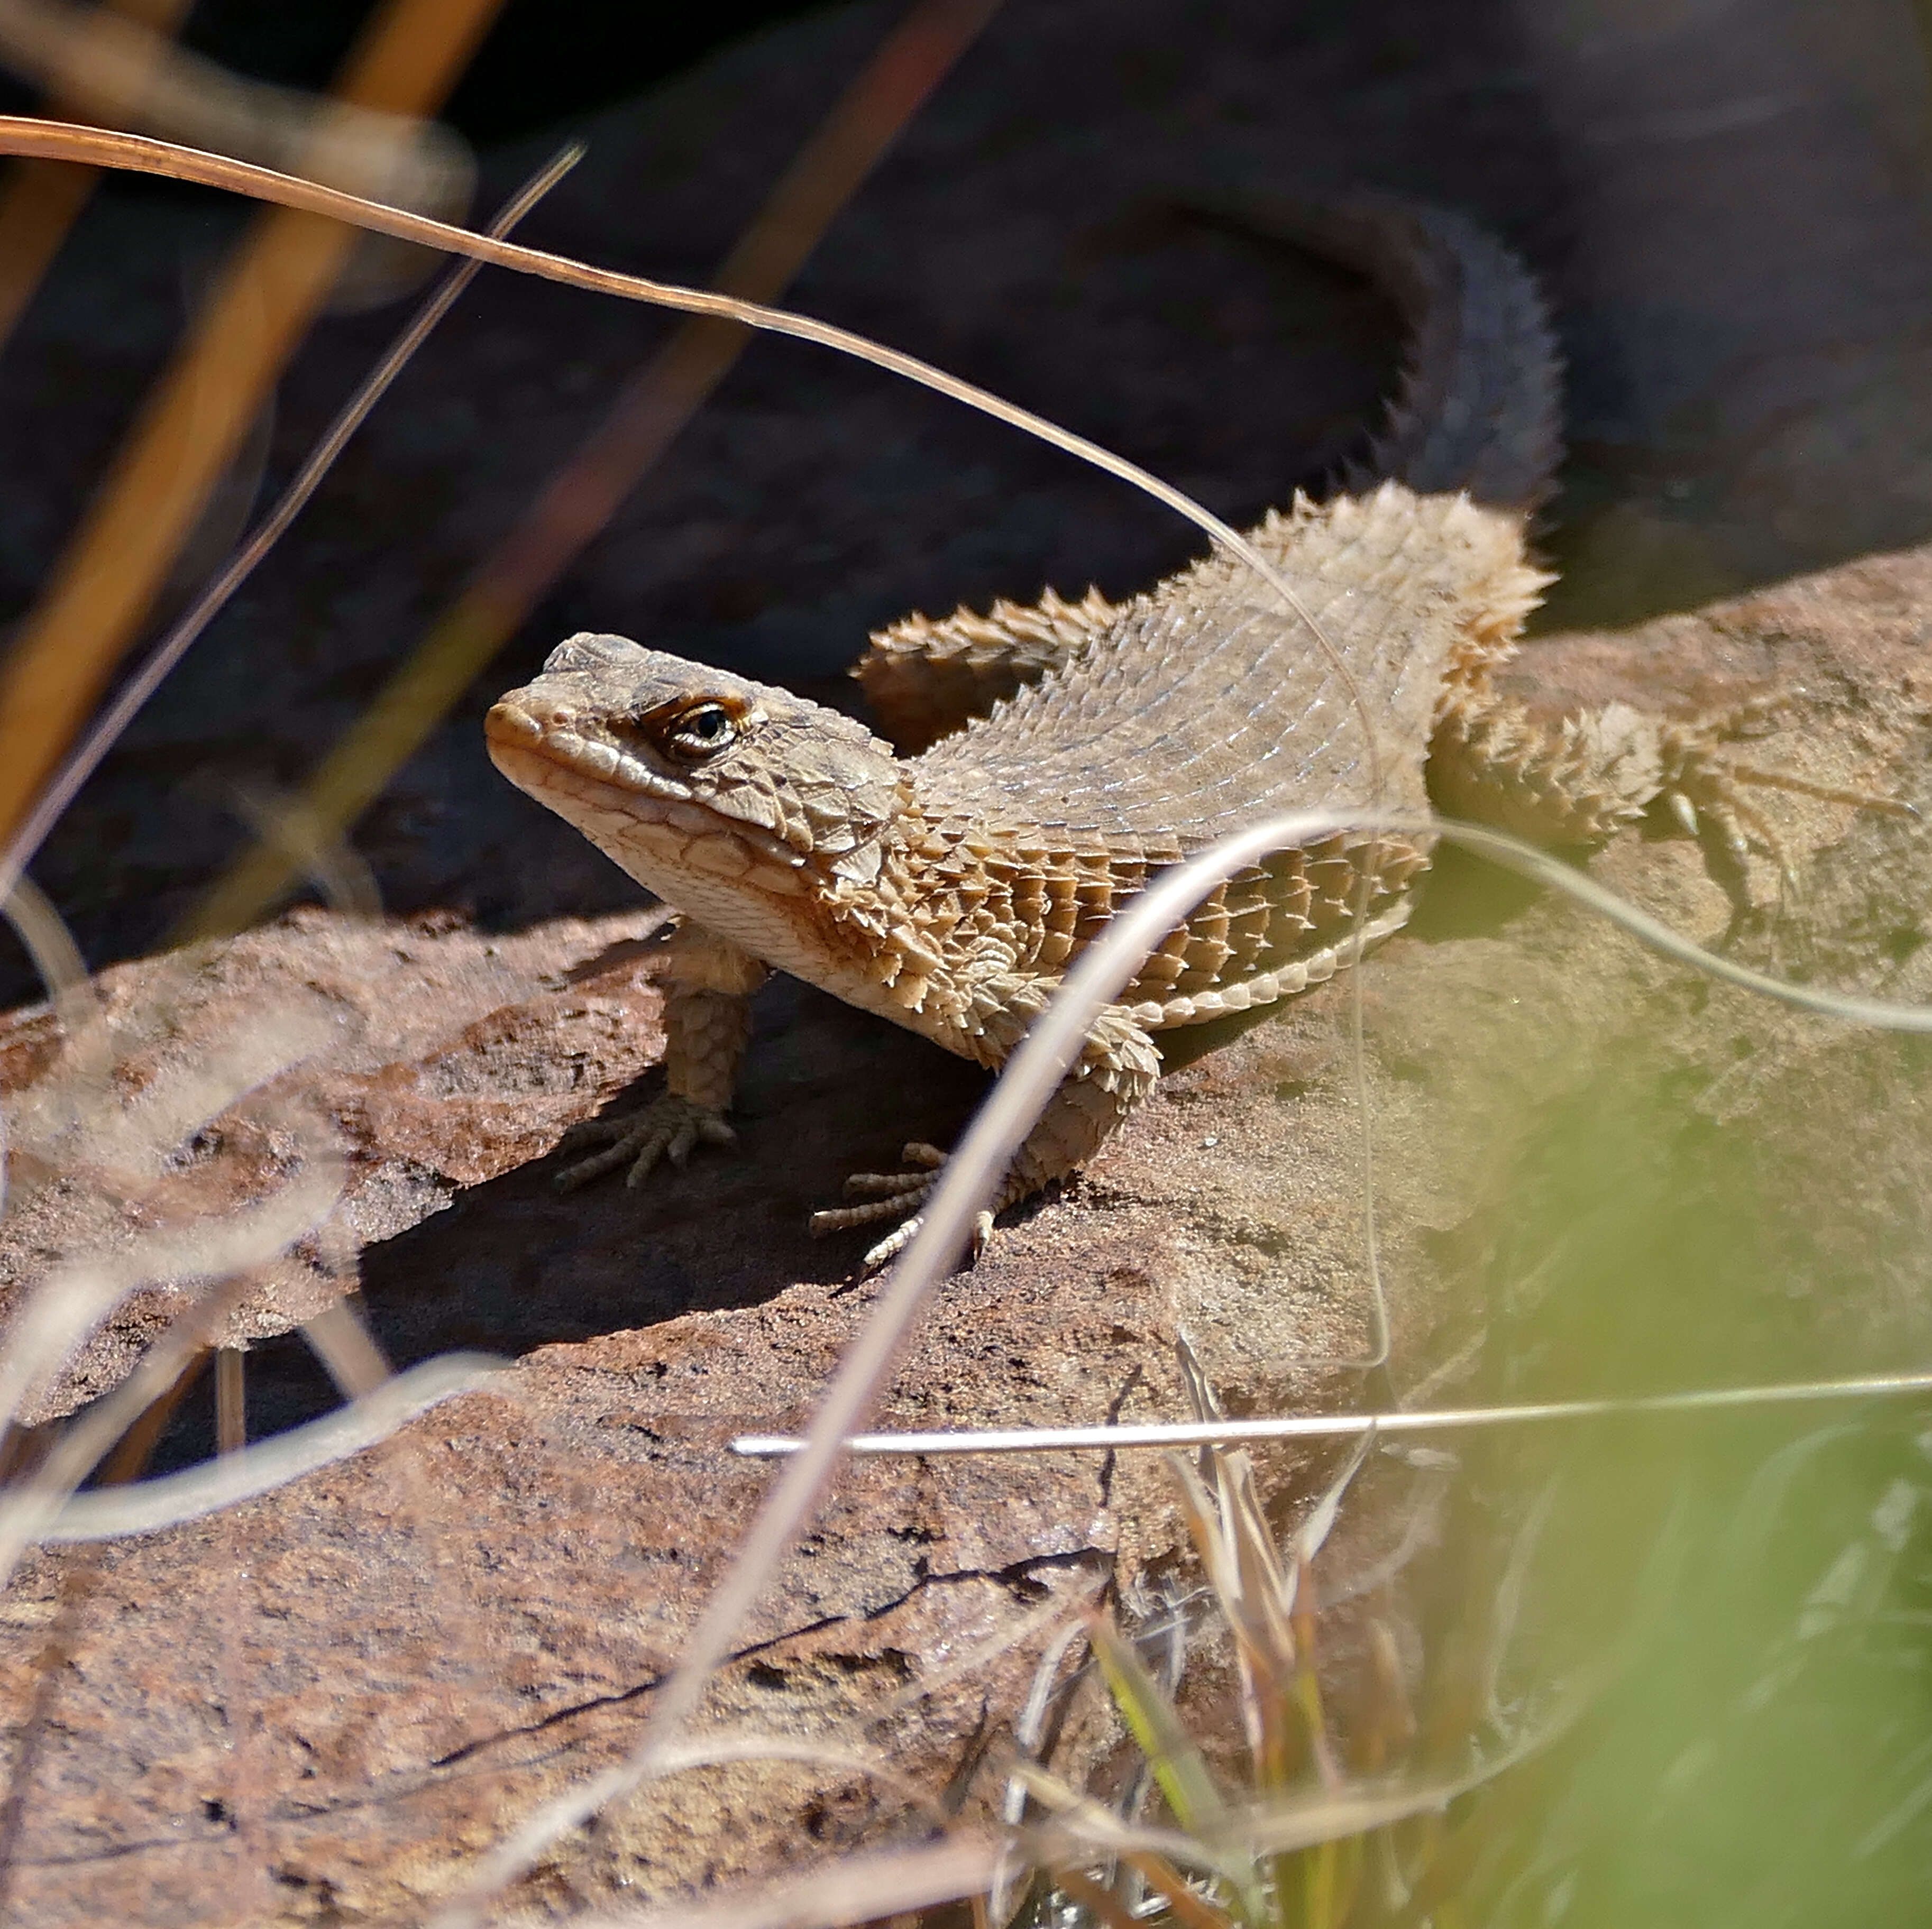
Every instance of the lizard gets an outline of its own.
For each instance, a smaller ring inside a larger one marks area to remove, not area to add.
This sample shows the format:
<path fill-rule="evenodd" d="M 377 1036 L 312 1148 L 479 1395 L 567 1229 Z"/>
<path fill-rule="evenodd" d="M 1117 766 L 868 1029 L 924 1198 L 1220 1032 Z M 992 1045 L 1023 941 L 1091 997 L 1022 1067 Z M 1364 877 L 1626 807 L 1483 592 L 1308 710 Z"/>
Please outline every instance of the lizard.
<path fill-rule="evenodd" d="M 1302 599 L 1298 615 L 1238 560 L 1214 554 L 1124 603 L 1088 595 L 904 620 L 876 633 L 854 673 L 899 749 L 842 711 L 616 636 L 580 633 L 488 712 L 487 747 L 498 769 L 683 915 L 663 952 L 665 1090 L 639 1114 L 578 1126 L 574 1143 L 605 1143 L 560 1176 L 567 1186 L 625 1166 L 632 1186 L 702 1144 L 732 1144 L 728 1109 L 749 1030 L 748 1000 L 777 968 L 992 1069 L 1011 1054 L 1080 952 L 1151 877 L 1233 830 L 1283 808 L 1353 800 L 1419 812 L 1430 803 L 1555 844 L 1596 844 L 1663 801 L 1742 864 L 1746 835 L 1772 843 L 1742 785 L 1816 788 L 1729 759 L 1720 728 L 1652 715 L 1620 702 L 1547 718 L 1498 688 L 1496 678 L 1548 582 L 1528 543 L 1561 455 L 1561 368 L 1544 297 L 1522 260 L 1477 223 L 1448 210 L 1368 194 L 1325 205 L 1251 197 L 1216 214 L 1365 268 L 1397 298 L 1414 329 L 1400 388 L 1368 456 L 1324 501 L 1299 492 L 1247 534 Z M 1283 850 L 1220 886 L 1144 962 L 1033 1127 L 980 1222 L 1080 1168 L 1148 1095 L 1161 1071 L 1160 1034 L 1275 1004 L 1327 979 L 1402 926 L 1431 839 L 1364 831 Z M 845 1205 L 813 1214 L 814 1232 L 898 1220 L 865 1257 L 875 1267 L 909 1243 L 945 1155 L 914 1144 L 902 1173 L 853 1174 Z"/>

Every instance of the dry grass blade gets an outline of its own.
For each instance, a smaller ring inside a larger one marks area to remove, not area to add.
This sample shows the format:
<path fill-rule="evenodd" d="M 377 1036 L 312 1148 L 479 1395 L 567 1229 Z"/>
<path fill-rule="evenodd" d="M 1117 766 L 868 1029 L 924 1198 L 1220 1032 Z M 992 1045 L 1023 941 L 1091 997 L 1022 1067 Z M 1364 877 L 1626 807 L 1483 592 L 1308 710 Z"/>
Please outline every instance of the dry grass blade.
<path fill-rule="evenodd" d="M 1209 1450 L 1212 1491 L 1187 1460 L 1171 1454 L 1168 1464 L 1181 1490 L 1183 1510 L 1224 1622 L 1233 1636 L 1241 1688 L 1241 1708 L 1257 1789 L 1284 1795 L 1305 1764 L 1312 1762 L 1324 1790 L 1340 1786 L 1312 1660 L 1316 1629 L 1306 1583 L 1308 1567 L 1332 1526 L 1342 1495 L 1369 1450 L 1366 1437 L 1297 1531 L 1290 1563 L 1282 1561 L 1246 1454 Z M 1292 1888 L 1300 1888 L 1308 1922 L 1319 1924 L 1339 1920 L 1338 1900 L 1353 1884 L 1352 1851 L 1324 1848 L 1300 1868 L 1278 1857 L 1267 1879 L 1277 1918 Z M 1251 1878 L 1243 1912 L 1252 1920 L 1265 1918 L 1263 1892 Z M 1192 1388 L 1197 1406 L 1218 1406 L 1204 1386 Z M 1116 1700 L 1138 1740 L 1142 1730 L 1116 1691 Z"/>
<path fill-rule="evenodd" d="M 352 1300 L 346 1298 L 337 1300 L 302 1324 L 302 1333 L 346 1400 L 375 1391 L 392 1377 L 392 1370 Z"/>
<path fill-rule="evenodd" d="M 1228 1825 L 1228 1807 L 1205 1759 L 1166 1696 L 1104 1612 L 1089 1623 L 1088 1639 L 1118 1712 L 1147 1759 L 1176 1821 L 1189 1833 L 1211 1841 L 1220 1839 Z"/>
<path fill-rule="evenodd" d="M 261 215 L 206 305 L 190 338 L 158 386 L 8 653 L 0 687 L 0 739 L 10 752 L 0 770 L 0 830 L 10 838 L 133 638 L 218 482 L 257 418 L 266 396 L 335 279 L 355 238 L 351 230 L 304 214 L 279 210 Z M 412 114 L 434 106 L 453 82 L 500 0 L 387 0 L 352 55 L 338 91 L 340 103 Z"/>
<path fill-rule="evenodd" d="M 460 146 L 446 131 L 412 114 L 346 99 L 332 101 L 238 76 L 165 38 L 187 8 L 176 3 L 120 7 L 64 4 L 62 0 L 0 0 L 0 61 L 75 110 L 74 117 L 174 139 L 427 211 L 442 212 L 460 204 L 469 172 Z"/>
<path fill-rule="evenodd" d="M 1096 1923 L 1104 1925 L 1104 1929 L 1136 1929 L 1136 1919 L 1131 1910 L 1114 1891 L 1082 1870 L 1069 1868 L 1051 1871 L 1054 1886 L 1070 1900 L 1078 1904 Z"/>
<path fill-rule="evenodd" d="M 1220 1849 L 1175 1828 L 1157 1828 L 1124 1820 L 1114 1809 L 1029 1766 L 1022 1771 L 1043 1805 L 1053 1810 L 1053 1820 L 1017 1832 L 1012 1846 L 1036 1868 L 1119 1861 L 1136 1853 L 1160 1857 L 1176 1868 L 1195 1870 L 1204 1880 L 1222 1883 L 1248 1908 L 1258 1898 L 1251 1882 L 1253 1861 L 1245 1842 Z"/>
<path fill-rule="evenodd" d="M 880 1920 L 983 1894 L 990 1882 L 998 1846 L 990 1838 L 964 1834 L 930 1847 L 847 1858 L 824 1869 L 790 1878 L 743 1896 L 727 1895 L 637 1911 L 595 1912 L 573 1917 L 579 1929 L 839 1929 L 839 1925 Z"/>
<path fill-rule="evenodd" d="M 10 337 L 69 231 L 92 195 L 98 171 L 29 160 L 15 163 L 0 193 L 0 346 Z M 105 0 L 102 11 L 119 16 L 151 34 L 158 45 L 174 34 L 188 10 L 189 0 Z M 83 94 L 86 80 L 83 62 L 70 61 L 57 81 L 50 80 L 45 112 L 58 120 L 100 117 L 88 115 Z"/>
<path fill-rule="evenodd" d="M 73 1148 L 88 1165 L 106 1168 L 123 1184 L 133 1184 L 159 1176 L 168 1157 L 183 1140 L 217 1117 L 243 1095 L 272 1081 L 332 1042 L 328 1018 L 320 1011 L 292 1009 L 264 1016 L 258 1024 L 237 1028 L 217 1046 L 209 1046 L 192 1070 L 154 1081 L 123 1106 L 110 1108 L 88 1122 L 84 1148 Z"/>
<path fill-rule="evenodd" d="M 1336 1474 L 1306 1517 L 1298 1525 L 1292 1538 L 1292 1550 L 1296 1562 L 1304 1568 L 1312 1562 L 1325 1544 L 1338 1516 L 1342 1501 L 1376 1444 L 1376 1436 L 1372 1431 L 1358 1441 L 1341 1468 Z M 1259 1514 L 1258 1500 L 1255 1502 L 1255 1513 Z"/>
<path fill-rule="evenodd" d="M 332 421 L 270 511 L 117 692 L 40 795 L 0 856 L 0 893 L 21 874 L 62 813 L 145 704 L 279 541 L 310 500 L 343 450 L 442 319 L 481 270 L 482 262 L 469 260 L 454 264 Z M 564 148 L 508 201 L 487 232 L 507 235 L 578 162 L 583 151 L 573 145 Z M 313 862 L 328 841 L 311 812 L 296 824 L 285 807 L 282 822 L 303 834 L 292 839 L 298 860 Z"/>
<path fill-rule="evenodd" d="M 1436 1778 L 1396 1778 L 1301 1799 L 1277 1799 L 1260 1804 L 1235 1816 L 1235 1826 L 1244 1844 L 1257 1856 L 1288 1853 L 1371 1832 L 1419 1816 L 1439 1813 L 1524 1762 L 1566 1733 L 1584 1706 L 1581 1695 L 1571 1696 L 1540 1726 L 1461 1775 Z"/>
<path fill-rule="evenodd" d="M 1108 1584 L 1105 1573 L 1094 1576 L 1088 1590 L 1088 1602 L 1071 1604 L 1059 1599 L 1046 1600 L 997 1634 L 950 1655 L 942 1665 L 922 1676 L 865 1717 L 865 1726 L 876 1726 L 974 1673 L 989 1663 L 1022 1648 L 1041 1634 L 1049 1636 L 1036 1672 L 1035 1683 L 1019 1723 L 1022 1747 L 1036 1742 L 1052 1684 L 1054 1671 L 1070 1643 L 1079 1636 L 1090 1600 Z"/>
<path fill-rule="evenodd" d="M 101 1006 L 77 946 L 55 909 L 30 880 L 16 877 L 10 890 L 0 890 L 0 908 L 27 951 L 46 988 L 64 1034 L 66 1058 L 62 1076 L 53 1082 L 36 1126 L 56 1138 L 74 1130 L 83 1118 L 96 1116 L 108 1099 L 114 1054 Z M 16 1129 L 12 1136 L 17 1144 L 22 1136 Z"/>
<path fill-rule="evenodd" d="M 1039 1658 L 1025 1700 L 1014 1724 L 1013 1745 L 1017 1757 L 1036 1764 L 1046 1730 L 1047 1714 L 1061 1664 L 1069 1648 L 1081 1638 L 1092 1611 L 1090 1608 L 1070 1613 Z M 1003 1857 L 987 1904 L 993 1918 L 1004 1924 L 1012 1916 L 1017 1864 L 1010 1850 Z M 1002 1797 L 1001 1816 L 1009 1828 L 1017 1828 L 1024 1816 L 1028 1793 L 1023 1778 L 1010 1773 Z"/>
<path fill-rule="evenodd" d="M 50 1537 L 49 1528 L 70 1494 L 95 1467 L 106 1464 L 122 1476 L 107 1482 L 104 1490 L 119 1489 L 139 1472 L 130 1442 L 144 1437 L 146 1444 L 137 1457 L 143 1463 L 157 1430 L 140 1426 L 145 1415 L 170 1412 L 195 1368 L 208 1354 L 221 1321 L 246 1287 L 244 1279 L 230 1282 L 193 1306 L 152 1344 L 125 1379 L 63 1426 L 44 1460 L 28 1478 L 0 1492 L 0 1570 L 9 1570 L 25 1549 Z"/>
<path fill-rule="evenodd" d="M 853 1435 L 842 1443 L 845 1450 L 861 1457 L 947 1455 L 1222 1447 L 1256 1442 L 1355 1438 L 1378 1433 L 1414 1434 L 1672 1414 L 1690 1414 L 1790 1404 L 1918 1396 L 1932 1391 L 1932 1370 L 1816 1381 L 1701 1388 L 1666 1394 L 1566 1400 L 1484 1408 L 1402 1409 L 1366 1414 L 1294 1416 L 1196 1422 Z M 802 1451 L 808 1442 L 794 1436 L 741 1436 L 731 1442 L 734 1451 L 748 1457 L 790 1457 Z M 1375 1572 L 1386 1572 L 1400 1563 L 1391 1561 Z"/>
<path fill-rule="evenodd" d="M 57 1373 L 89 1332 L 137 1286 L 151 1282 L 221 1276 L 265 1264 L 320 1222 L 333 1208 L 340 1190 L 340 1172 L 334 1162 L 317 1160 L 266 1201 L 235 1210 L 220 1221 L 154 1232 L 129 1250 L 72 1260 L 44 1282 L 0 1333 L 0 1424 L 14 1422 L 26 1399 Z"/>
<path fill-rule="evenodd" d="M 1140 1850 L 1125 1855 L 1121 1859 L 1150 1888 L 1163 1899 L 1182 1929 L 1226 1929 L 1226 1915 L 1194 1888 L 1172 1864 L 1163 1858 Z"/>
<path fill-rule="evenodd" d="M 1211 1870 L 1216 1867 L 1211 1850 L 1193 1838 L 1172 1830 L 1155 1831 L 1124 1821 L 1112 1808 L 1036 1762 L 1016 1762 L 1010 1772 L 1053 1819 L 1050 1824 L 1016 1833 L 1014 1846 L 1050 1859 L 1065 1859 L 1070 1844 L 1090 1859 L 1090 1852 L 1097 1850 L 1110 1856 L 1140 1850 L 1180 1849 L 1192 1862 Z M 1047 1843 L 1058 1846 L 1041 1849 Z"/>
<path fill-rule="evenodd" d="M 668 1751 L 661 1766 L 665 1774 L 720 1765 L 779 1760 L 857 1774 L 890 1789 L 936 1831 L 950 1830 L 953 1820 L 920 1783 L 897 1771 L 878 1753 L 842 1746 L 832 1739 L 785 1736 L 751 1730 L 726 1731 L 688 1741 Z"/>
<path fill-rule="evenodd" d="M 232 1211 L 220 1220 L 137 1239 L 128 1251 L 72 1262 L 39 1286 L 9 1323 L 0 1346 L 0 1414 L 11 1424 L 23 1400 L 64 1366 L 86 1336 L 134 1288 L 151 1281 L 201 1276 L 219 1280 L 266 1264 L 326 1216 L 339 1196 L 341 1176 L 337 1162 L 311 1152 L 307 1168 L 261 1205 Z M 140 1373 L 67 1431 L 38 1475 L 0 1506 L 0 1587 L 6 1585 L 25 1549 L 43 1535 L 66 1496 L 183 1370 L 188 1358 L 206 1344 L 206 1328 L 221 1310 L 218 1306 L 160 1343 L 149 1374 Z"/>
<path fill-rule="evenodd" d="M 1476 1712 L 1500 1729 L 1503 1718 L 1498 1702 L 1500 1684 L 1510 1646 L 1517 1630 L 1532 1561 L 1556 1504 L 1558 1484 L 1553 1477 L 1538 1491 L 1513 1540 L 1508 1558 L 1496 1588 L 1490 1608 L 1489 1635 L 1475 1674 Z"/>
<path fill-rule="evenodd" d="M 455 1353 L 439 1356 L 386 1379 L 379 1387 L 323 1416 L 214 1461 L 155 1479 L 74 1496 L 32 1532 L 32 1538 L 51 1543 L 93 1542 L 164 1530 L 232 1508 L 367 1450 L 391 1436 L 410 1420 L 444 1400 L 489 1388 L 512 1364 L 491 1355 Z"/>
<path fill-rule="evenodd" d="M 1251 1648 L 1260 1655 L 1279 1654 L 1292 1666 L 1294 1648 L 1292 1623 L 1294 1602 L 1294 1577 L 1282 1568 L 1265 1533 L 1255 1537 L 1260 1546 L 1244 1551 L 1229 1531 L 1228 1502 L 1224 1488 L 1212 1496 L 1196 1468 L 1177 1454 L 1168 1456 L 1168 1466 L 1178 1486 L 1183 1516 L 1214 1597 L 1244 1651 Z M 1232 1456 L 1215 1454 L 1214 1470 L 1219 1487 L 1228 1478 L 1223 1460 Z"/>
<path fill-rule="evenodd" d="M 146 137 L 0 115 L 0 152 L 79 160 L 217 187 L 598 293 L 724 319 L 832 349 L 912 381 L 1013 427 L 1135 487 L 1192 524 L 1252 572 L 1304 628 L 1339 680 L 1365 732 L 1364 766 L 1372 795 L 1381 790 L 1377 730 L 1351 670 L 1288 582 L 1252 543 L 1186 494 L 1106 448 L 917 358 L 834 326 L 754 302 L 603 268 L 462 230 L 316 183 Z M 0 732 L 5 725 L 4 692 L 0 691 Z"/>
<path fill-rule="evenodd" d="M 1234 1637 L 1240 1679 L 1242 1711 L 1256 1779 L 1262 1787 L 1286 1787 L 1297 1760 L 1294 1688 L 1304 1671 L 1304 1647 L 1294 1619 L 1299 1568 L 1282 1566 L 1253 1484 L 1252 1462 L 1245 1454 L 1210 1451 L 1214 1484 L 1213 1498 L 1193 1468 L 1178 1455 L 1169 1456 L 1169 1467 L 1181 1491 L 1183 1511 L 1222 1616 Z"/>
<path fill-rule="evenodd" d="M 245 1355 L 241 1348 L 224 1345 L 214 1349 L 217 1454 L 226 1457 L 241 1453 L 247 1444 L 245 1387 Z"/>

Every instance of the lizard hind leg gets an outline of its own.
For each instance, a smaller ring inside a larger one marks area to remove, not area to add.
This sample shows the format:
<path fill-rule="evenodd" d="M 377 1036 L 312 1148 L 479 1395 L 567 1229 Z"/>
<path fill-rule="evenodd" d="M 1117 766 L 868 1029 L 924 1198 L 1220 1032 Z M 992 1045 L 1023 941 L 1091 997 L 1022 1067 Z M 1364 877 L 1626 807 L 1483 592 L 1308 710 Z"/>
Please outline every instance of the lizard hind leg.
<path fill-rule="evenodd" d="M 1743 914 L 1750 909 L 1749 856 L 1754 846 L 1775 863 L 1785 890 L 1792 890 L 1796 875 L 1785 842 L 1748 793 L 1772 788 L 1852 806 L 1915 815 L 1912 806 L 1892 798 L 1825 784 L 1741 760 L 1730 746 L 1758 716 L 1761 706 L 1748 705 L 1714 721 L 1672 721 L 1622 701 L 1550 718 L 1479 682 L 1452 689 L 1431 742 L 1430 782 L 1432 799 L 1447 815 L 1472 818 L 1540 844 L 1599 845 L 1660 803 L 1682 828 L 1702 842 L 1712 873 Z"/>
<path fill-rule="evenodd" d="M 1789 771 L 1760 766 L 1733 757 L 1724 748 L 1723 739 L 1733 732 L 1667 724 L 1660 732 L 1664 768 L 1662 794 L 1672 814 L 1686 831 L 1710 844 L 1714 839 L 1738 880 L 1746 877 L 1749 848 L 1754 844 L 1776 866 L 1784 890 L 1793 892 L 1798 882 L 1788 847 L 1774 826 L 1746 794 L 1751 789 L 1774 790 L 1849 807 L 1914 818 L 1920 814 L 1910 802 L 1858 789 L 1823 783 Z"/>
<path fill-rule="evenodd" d="M 1146 1030 L 1124 1009 L 1114 1006 L 1101 1012 L 1077 1062 L 1046 1104 L 989 1204 L 976 1216 L 973 1247 L 974 1257 L 984 1248 L 995 1214 L 1069 1174 L 1085 1162 L 1148 1095 L 1160 1074 L 1160 1058 Z M 899 1217 L 902 1222 L 866 1252 L 862 1264 L 868 1270 L 888 1262 L 910 1244 L 923 1222 L 923 1209 L 940 1181 L 949 1156 L 928 1144 L 908 1144 L 903 1156 L 912 1171 L 896 1174 L 857 1173 L 847 1180 L 847 1194 L 863 1196 L 865 1202 L 814 1214 L 808 1226 L 816 1236 Z M 1014 1034 L 999 1055 L 1003 1059 L 1046 1000 L 1043 994 L 1017 999 L 1009 1017 Z"/>

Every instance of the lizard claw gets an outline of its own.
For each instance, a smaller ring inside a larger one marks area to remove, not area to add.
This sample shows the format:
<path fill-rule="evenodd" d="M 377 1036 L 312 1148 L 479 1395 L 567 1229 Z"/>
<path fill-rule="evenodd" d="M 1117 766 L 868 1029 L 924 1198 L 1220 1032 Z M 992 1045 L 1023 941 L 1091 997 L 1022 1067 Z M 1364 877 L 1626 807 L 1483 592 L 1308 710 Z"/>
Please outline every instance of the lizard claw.
<path fill-rule="evenodd" d="M 848 1197 L 865 1199 L 864 1204 L 818 1211 L 812 1215 L 808 1229 L 816 1237 L 905 1215 L 896 1228 L 868 1250 L 861 1264 L 869 1272 L 886 1264 L 909 1246 L 924 1222 L 922 1208 L 936 1187 L 948 1155 L 929 1144 L 916 1141 L 905 1146 L 902 1156 L 913 1171 L 889 1174 L 862 1172 L 850 1174 L 843 1188 Z M 991 1234 L 994 1214 L 984 1210 L 976 1218 L 971 1256 L 976 1260 Z"/>
<path fill-rule="evenodd" d="M 681 1168 L 699 1143 L 728 1147 L 736 1143 L 736 1134 L 718 1112 L 674 1094 L 665 1093 L 639 1112 L 620 1119 L 596 1119 L 582 1122 L 565 1135 L 562 1146 L 603 1143 L 607 1148 L 568 1166 L 559 1173 L 555 1183 L 561 1190 L 572 1190 L 628 1164 L 626 1185 L 634 1190 L 643 1183 L 662 1157 Z"/>
<path fill-rule="evenodd" d="M 878 1270 L 906 1250 L 924 1226 L 925 1214 L 916 1212 L 901 1222 L 894 1230 L 868 1250 L 862 1260 L 862 1268 L 867 1272 Z M 976 1216 L 970 1249 L 970 1260 L 976 1262 L 984 1252 L 992 1232 L 994 1215 L 991 1210 L 983 1210 Z"/>

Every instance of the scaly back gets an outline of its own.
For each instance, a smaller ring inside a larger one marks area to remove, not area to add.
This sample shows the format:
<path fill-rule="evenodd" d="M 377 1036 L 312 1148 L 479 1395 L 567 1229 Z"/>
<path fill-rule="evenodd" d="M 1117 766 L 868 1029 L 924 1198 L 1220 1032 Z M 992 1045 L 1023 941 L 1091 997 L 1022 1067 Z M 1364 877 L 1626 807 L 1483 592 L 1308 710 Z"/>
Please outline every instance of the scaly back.
<path fill-rule="evenodd" d="M 1423 766 L 1439 694 L 1456 655 L 1506 607 L 1511 628 L 1533 598 L 1537 578 L 1523 566 L 1518 519 L 1454 496 L 1419 497 L 1392 483 L 1369 496 L 1270 516 L 1251 536 L 1294 586 L 1320 635 L 1243 564 L 1212 558 L 1124 607 L 1108 631 L 1081 654 L 907 766 L 928 808 L 970 809 L 993 820 L 1135 839 L 1163 834 L 1187 851 L 1270 812 L 1313 802 L 1423 806 Z"/>

